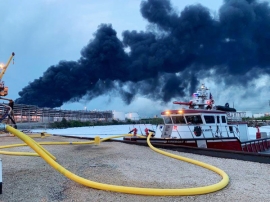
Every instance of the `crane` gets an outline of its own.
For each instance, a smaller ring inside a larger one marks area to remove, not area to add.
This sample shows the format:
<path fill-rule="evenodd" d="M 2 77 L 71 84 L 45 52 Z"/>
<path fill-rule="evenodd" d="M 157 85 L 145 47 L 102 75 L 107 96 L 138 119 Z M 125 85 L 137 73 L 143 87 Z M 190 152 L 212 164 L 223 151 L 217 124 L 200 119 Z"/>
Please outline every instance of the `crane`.
<path fill-rule="evenodd" d="M 7 88 L 4 84 L 4 81 L 2 81 L 2 78 L 6 71 L 11 61 L 15 55 L 15 54 L 13 51 L 6 65 L 0 65 L 0 66 L 2 70 L 0 74 L 0 96 L 6 96 L 8 93 L 8 86 Z"/>
<path fill-rule="evenodd" d="M 4 104 L 5 103 L 0 104 L 1 105 L 4 107 L 4 113 L 0 118 L 0 122 L 1 122 L 8 117 L 8 123 L 11 121 L 14 125 L 15 128 L 17 128 L 16 122 L 14 116 L 13 110 L 14 106 L 14 102 L 12 99 L 8 99 L 6 98 L 0 97 L 0 99 L 9 101 L 8 105 Z M 8 86 L 7 88 L 4 84 L 4 81 L 2 81 L 2 78 L 6 71 L 11 61 L 15 55 L 15 54 L 13 51 L 8 61 L 4 66 L 4 64 L 0 64 L 1 71 L 0 74 L 0 96 L 6 96 L 8 93 Z"/>

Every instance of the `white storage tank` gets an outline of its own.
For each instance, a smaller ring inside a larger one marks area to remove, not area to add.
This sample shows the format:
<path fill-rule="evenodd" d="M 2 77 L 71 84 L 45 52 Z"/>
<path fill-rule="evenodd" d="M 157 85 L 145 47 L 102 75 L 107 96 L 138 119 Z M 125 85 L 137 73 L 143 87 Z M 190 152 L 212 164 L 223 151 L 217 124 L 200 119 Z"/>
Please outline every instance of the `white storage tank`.
<path fill-rule="evenodd" d="M 113 119 L 116 120 L 121 121 L 125 121 L 125 116 L 124 112 L 121 112 L 113 111 Z"/>
<path fill-rule="evenodd" d="M 139 120 L 140 119 L 138 113 L 126 113 L 125 115 L 126 119 L 133 120 Z"/>

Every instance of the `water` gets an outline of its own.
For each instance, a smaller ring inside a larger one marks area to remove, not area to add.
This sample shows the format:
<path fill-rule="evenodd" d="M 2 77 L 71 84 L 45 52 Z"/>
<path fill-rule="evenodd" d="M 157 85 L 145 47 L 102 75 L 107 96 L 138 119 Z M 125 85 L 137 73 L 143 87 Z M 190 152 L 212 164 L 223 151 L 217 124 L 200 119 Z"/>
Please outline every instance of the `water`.
<path fill-rule="evenodd" d="M 144 129 L 147 128 L 155 131 L 157 126 L 156 125 L 148 124 L 137 124 L 135 125 L 131 124 L 129 125 L 119 125 L 99 126 L 95 126 L 81 127 L 62 129 L 35 129 L 31 131 L 34 132 L 45 132 L 49 134 L 61 135 L 70 136 L 84 137 L 89 138 L 93 138 L 96 136 L 100 136 L 101 138 L 105 138 L 111 136 L 126 134 L 134 128 L 136 127 L 138 130 L 138 134 L 145 134 Z M 251 127 L 248 128 L 249 136 L 248 135 L 250 141 L 251 140 L 256 139 L 256 132 L 258 131 L 257 128 Z M 270 126 L 263 126 L 259 128 L 260 132 L 266 132 L 269 138 L 270 136 Z"/>
<path fill-rule="evenodd" d="M 95 126 L 81 127 L 62 129 L 36 129 L 31 131 L 34 132 L 45 132 L 49 134 L 56 135 L 74 136 L 78 137 L 89 138 L 95 138 L 93 137 L 98 136 L 101 138 L 106 138 L 112 136 L 126 134 L 134 128 L 136 127 L 138 130 L 138 134 L 145 134 L 144 129 L 147 128 L 152 130 L 156 130 L 156 125 L 146 124 L 137 124 L 135 125 L 119 125 L 99 126 Z M 118 139 L 123 139 L 121 138 L 115 138 Z"/>

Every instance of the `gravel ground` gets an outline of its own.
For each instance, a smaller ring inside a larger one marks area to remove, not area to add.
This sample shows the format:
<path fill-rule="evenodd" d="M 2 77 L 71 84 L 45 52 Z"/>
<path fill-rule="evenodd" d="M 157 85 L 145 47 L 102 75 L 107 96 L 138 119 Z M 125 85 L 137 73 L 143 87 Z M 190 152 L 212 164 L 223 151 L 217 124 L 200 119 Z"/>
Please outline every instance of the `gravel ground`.
<path fill-rule="evenodd" d="M 67 178 L 55 170 L 40 157 L 18 156 L 0 155 L 3 166 L 3 192 L 0 196 L 0 201 L 48 202 L 55 201 L 79 201 L 77 202 L 90 201 L 100 202 L 109 201 L 147 202 L 178 201 L 195 201 L 199 202 L 214 201 L 242 201 L 246 202 L 253 201 L 257 201 L 264 202 L 269 201 L 270 193 L 270 182 L 269 184 L 270 165 L 243 161 L 210 157 L 180 152 L 168 151 L 169 152 L 208 163 L 225 171 L 230 176 L 230 184 L 225 188 L 216 192 L 203 195 L 189 196 L 149 196 L 126 194 L 95 189 L 83 186 Z M 146 147 L 114 142 L 105 142 L 98 146 L 92 145 L 49 145 L 43 146 L 57 158 L 57 162 L 67 169 L 84 178 L 98 182 L 117 185 L 151 188 L 186 188 L 204 186 L 217 183 L 222 179 L 219 175 L 211 171 L 195 165 L 184 162 L 161 155 Z M 47 138 L 35 138 L 37 142 L 46 141 L 52 142 L 59 141 L 86 141 L 75 139 L 52 136 Z M 17 137 L 1 137 L 0 145 L 7 145 L 21 142 Z M 3 149 L 6 151 L 27 151 L 32 152 L 32 149 L 28 147 L 18 147 L 16 148 Z"/>

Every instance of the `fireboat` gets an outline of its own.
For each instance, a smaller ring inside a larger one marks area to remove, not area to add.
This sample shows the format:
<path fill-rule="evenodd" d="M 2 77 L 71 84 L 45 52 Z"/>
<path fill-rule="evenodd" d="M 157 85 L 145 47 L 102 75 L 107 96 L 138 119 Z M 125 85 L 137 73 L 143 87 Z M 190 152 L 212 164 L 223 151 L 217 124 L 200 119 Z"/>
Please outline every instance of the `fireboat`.
<path fill-rule="evenodd" d="M 192 100 L 185 102 L 175 101 L 172 103 L 183 106 L 178 109 L 168 110 L 161 112 L 161 117 L 163 118 L 164 124 L 159 124 L 155 131 L 145 130 L 146 134 L 138 136 L 136 128 L 132 129 L 133 136 L 128 137 L 124 137 L 123 141 L 128 142 L 139 143 L 146 142 L 146 137 L 150 134 L 152 135 L 151 142 L 162 145 L 182 146 L 198 148 L 244 152 L 255 153 L 262 153 L 270 150 L 270 137 L 264 132 L 260 132 L 259 128 L 257 128 L 256 139 L 252 140 L 249 139 L 248 123 L 242 121 L 243 112 L 237 112 L 236 109 L 230 107 L 228 103 L 223 106 L 219 105 L 215 105 L 214 99 L 206 86 L 203 83 L 200 88 L 192 96 Z"/>

